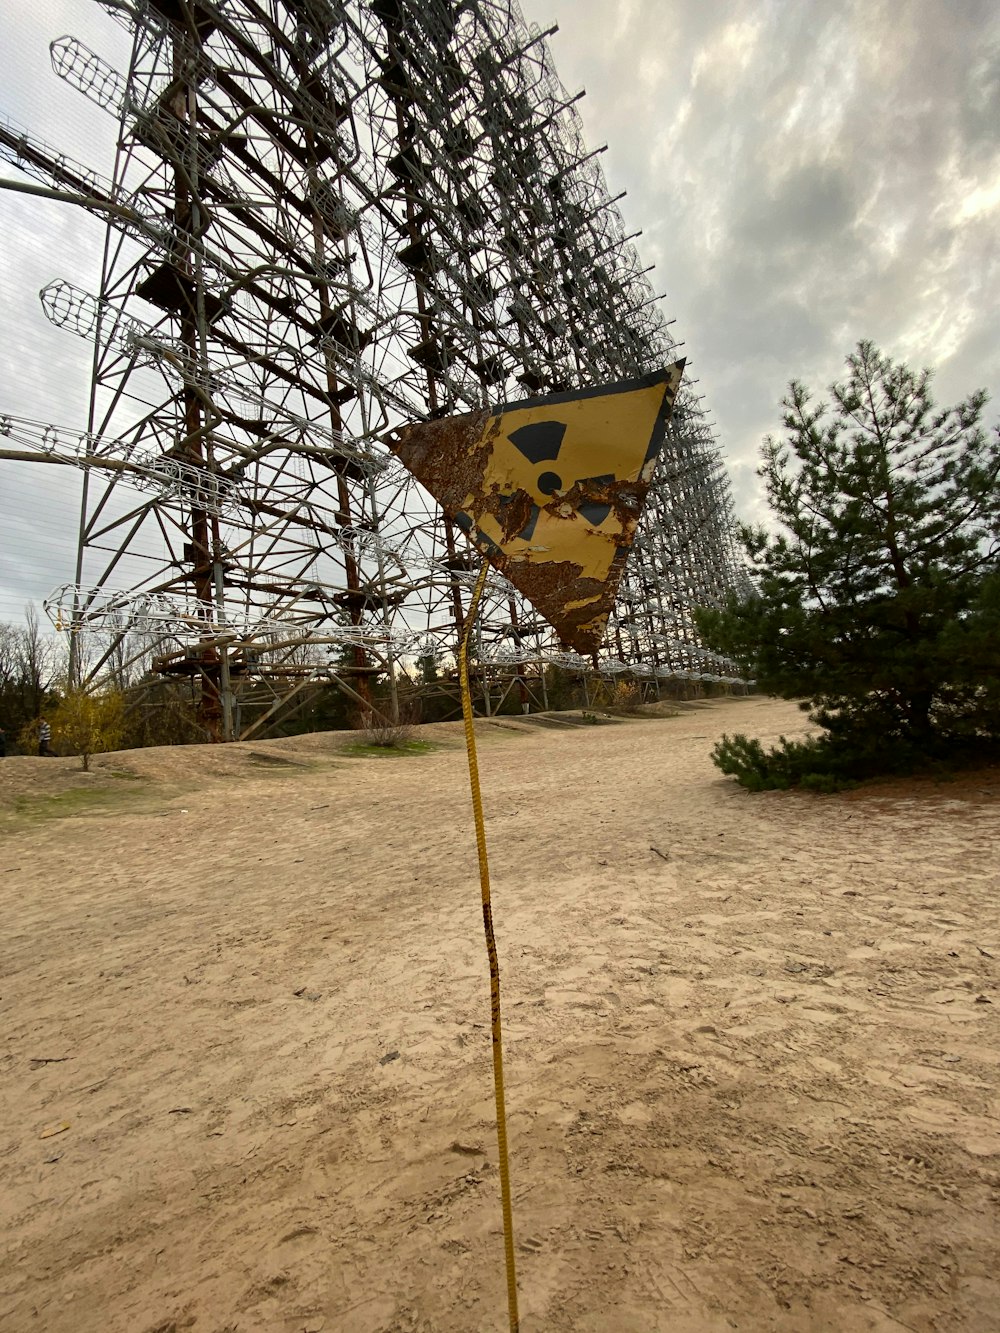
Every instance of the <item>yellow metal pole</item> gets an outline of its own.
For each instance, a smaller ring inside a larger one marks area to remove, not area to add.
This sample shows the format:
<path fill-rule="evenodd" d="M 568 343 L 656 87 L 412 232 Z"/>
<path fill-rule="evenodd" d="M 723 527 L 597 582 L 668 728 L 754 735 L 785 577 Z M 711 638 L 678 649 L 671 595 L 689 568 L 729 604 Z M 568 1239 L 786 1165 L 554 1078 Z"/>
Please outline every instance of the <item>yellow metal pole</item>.
<path fill-rule="evenodd" d="M 519 1325 L 506 1122 L 503 1068 L 499 965 L 493 926 L 488 862 L 473 720 L 472 702 L 468 671 L 468 647 L 489 567 L 484 561 L 476 584 L 466 620 L 459 655 L 459 671 L 466 742 L 479 865 L 484 926 L 489 964 L 491 991 L 491 1031 L 500 1179 L 501 1188 L 510 1333 L 518 1333 Z"/>

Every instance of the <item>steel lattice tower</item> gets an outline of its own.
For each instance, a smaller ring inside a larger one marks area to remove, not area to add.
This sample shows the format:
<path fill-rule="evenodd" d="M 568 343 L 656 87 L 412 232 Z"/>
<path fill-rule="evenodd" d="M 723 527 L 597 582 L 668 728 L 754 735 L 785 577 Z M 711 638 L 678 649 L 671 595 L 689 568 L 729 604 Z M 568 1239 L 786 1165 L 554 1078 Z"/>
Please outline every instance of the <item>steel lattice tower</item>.
<path fill-rule="evenodd" d="M 54 71 L 118 120 L 118 154 L 107 175 L 71 161 L 18 127 L 0 122 L 0 152 L 43 184 L 84 196 L 109 226 L 100 286 L 89 293 L 57 278 L 40 295 L 51 321 L 95 345 L 90 419 L 82 432 L 0 417 L 0 431 L 44 457 L 83 467 L 83 496 L 76 577 L 52 601 L 55 616 L 79 635 L 91 624 L 157 635 L 156 669 L 201 681 L 201 717 L 210 735 L 251 734 L 305 683 L 327 676 L 364 706 L 372 677 L 428 643 L 445 656 L 454 650 L 475 553 L 379 440 L 398 423 L 645 373 L 675 358 L 675 344 L 570 97 L 555 74 L 546 37 L 506 0 L 100 0 L 131 35 L 131 62 L 119 71 L 70 36 L 52 42 Z M 604 671 L 732 677 L 734 668 L 700 646 L 691 613 L 742 583 L 728 478 L 697 398 L 682 394 L 599 664 Z M 491 579 L 478 650 L 484 672 L 518 671 L 547 657 L 570 663 L 537 615 L 498 575 Z M 329 644 L 332 661 L 303 660 L 303 645 Z M 257 714 L 239 719 L 233 703 L 254 694 Z"/>

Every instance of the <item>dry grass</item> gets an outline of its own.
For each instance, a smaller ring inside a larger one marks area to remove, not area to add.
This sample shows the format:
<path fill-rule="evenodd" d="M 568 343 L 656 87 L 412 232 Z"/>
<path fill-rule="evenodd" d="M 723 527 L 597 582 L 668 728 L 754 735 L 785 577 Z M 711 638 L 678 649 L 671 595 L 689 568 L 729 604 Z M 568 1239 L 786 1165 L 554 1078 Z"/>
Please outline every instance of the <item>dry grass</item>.
<path fill-rule="evenodd" d="M 404 749 L 413 740 L 413 724 L 401 714 L 399 721 L 394 721 L 373 711 L 368 711 L 359 717 L 359 730 L 364 734 L 364 744 L 387 749 Z"/>

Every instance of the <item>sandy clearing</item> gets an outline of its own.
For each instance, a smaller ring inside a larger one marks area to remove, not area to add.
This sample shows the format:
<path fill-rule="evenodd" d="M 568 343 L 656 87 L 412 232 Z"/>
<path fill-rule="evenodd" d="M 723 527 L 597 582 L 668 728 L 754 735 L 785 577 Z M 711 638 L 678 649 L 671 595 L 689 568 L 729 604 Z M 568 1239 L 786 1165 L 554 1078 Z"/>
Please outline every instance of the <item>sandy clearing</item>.
<path fill-rule="evenodd" d="M 715 773 L 707 755 L 722 730 L 795 734 L 804 720 L 792 705 L 751 698 L 687 708 L 680 716 L 570 731 L 481 724 L 483 770 L 502 973 L 522 1322 L 525 1331 L 907 1330 L 996 1330 L 1000 1184 L 998 843 L 1000 775 L 985 772 L 953 784 L 891 783 L 836 797 L 747 795 Z M 75 760 L 0 762 L 0 1075 L 0 1328 L 60 1332 L 408 1333 L 506 1328 L 488 1033 L 488 988 L 463 750 L 452 725 L 427 730 L 442 748 L 402 759 L 348 758 L 342 736 L 105 756 L 91 779 L 75 773 Z"/>

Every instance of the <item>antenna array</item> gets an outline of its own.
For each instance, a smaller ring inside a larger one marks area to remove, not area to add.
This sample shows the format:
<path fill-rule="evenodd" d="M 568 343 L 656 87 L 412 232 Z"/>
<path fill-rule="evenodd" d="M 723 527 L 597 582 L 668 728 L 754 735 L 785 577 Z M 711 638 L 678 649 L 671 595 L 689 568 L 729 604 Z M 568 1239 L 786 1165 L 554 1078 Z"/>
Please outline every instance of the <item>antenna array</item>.
<path fill-rule="evenodd" d="M 457 646 L 475 553 L 379 441 L 395 425 L 592 383 L 636 377 L 676 358 L 677 346 L 600 167 L 600 153 L 586 147 L 575 102 L 558 79 L 545 34 L 504 0 L 103 0 L 132 38 L 128 68 L 119 70 L 71 36 L 51 43 L 54 73 L 116 120 L 119 148 L 110 176 L 73 161 L 10 122 L 0 121 L 0 154 L 38 182 L 78 196 L 110 229 L 101 279 L 92 293 L 57 278 L 40 293 L 45 317 L 95 346 L 90 418 L 83 432 L 0 416 L 0 432 L 40 459 L 84 470 L 76 578 L 50 600 L 54 619 L 74 629 L 156 630 L 174 644 L 156 658 L 160 669 L 200 681 L 201 719 L 211 736 L 234 736 L 233 695 L 260 679 L 301 681 L 289 665 L 303 643 L 334 645 L 337 660 L 314 667 L 365 703 L 376 675 L 390 676 L 418 641 L 447 657 Z M 731 678 L 735 668 L 700 645 L 691 613 L 742 583 L 729 482 L 698 398 L 683 391 L 598 666 L 609 672 Z M 496 574 L 485 602 L 479 661 L 513 672 L 550 658 L 574 666 L 533 610 Z M 83 670 L 96 679 L 108 653 Z"/>

